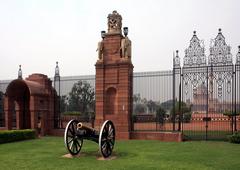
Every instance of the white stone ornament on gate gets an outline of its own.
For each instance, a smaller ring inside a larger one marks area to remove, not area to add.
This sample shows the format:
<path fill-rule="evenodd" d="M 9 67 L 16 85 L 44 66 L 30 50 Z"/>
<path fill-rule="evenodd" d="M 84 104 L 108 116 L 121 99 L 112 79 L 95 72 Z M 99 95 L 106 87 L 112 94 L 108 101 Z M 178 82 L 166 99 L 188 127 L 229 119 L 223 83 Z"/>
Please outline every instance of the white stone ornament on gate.
<path fill-rule="evenodd" d="M 210 49 L 210 54 L 208 60 L 208 64 L 211 65 L 215 66 L 216 65 L 231 65 L 233 64 L 232 59 L 231 48 L 230 46 L 226 44 L 225 39 L 221 31 L 221 29 L 220 28 L 218 34 L 211 44 Z"/>
<path fill-rule="evenodd" d="M 110 14 L 108 16 L 108 33 L 120 33 L 121 35 L 122 22 L 122 18 L 120 14 L 115 10 Z"/>
<path fill-rule="evenodd" d="M 191 38 L 189 47 L 185 50 L 185 55 L 183 60 L 184 60 L 183 66 L 186 67 L 193 67 L 204 66 L 206 65 L 206 61 L 205 50 L 203 41 L 200 41 L 197 36 L 196 33 L 196 31 L 193 32 L 193 37 Z"/>

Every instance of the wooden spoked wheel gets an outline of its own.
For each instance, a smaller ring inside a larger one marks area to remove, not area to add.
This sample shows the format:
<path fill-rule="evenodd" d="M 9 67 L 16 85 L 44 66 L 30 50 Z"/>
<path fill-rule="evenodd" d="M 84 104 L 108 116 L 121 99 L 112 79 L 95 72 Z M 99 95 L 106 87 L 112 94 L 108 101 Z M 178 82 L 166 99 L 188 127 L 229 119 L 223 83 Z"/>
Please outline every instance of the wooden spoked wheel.
<path fill-rule="evenodd" d="M 77 155 L 80 151 L 82 147 L 83 141 L 83 139 L 82 138 L 78 138 L 77 133 L 77 125 L 78 121 L 73 119 L 74 120 L 69 121 L 69 122 L 66 127 L 65 130 L 64 136 L 64 140 L 65 146 L 71 155 Z"/>
<path fill-rule="evenodd" d="M 103 157 L 105 158 L 109 157 L 112 153 L 114 147 L 115 139 L 115 128 L 112 121 L 108 120 L 106 120 L 102 126 L 101 129 L 99 136 L 99 148 Z"/>

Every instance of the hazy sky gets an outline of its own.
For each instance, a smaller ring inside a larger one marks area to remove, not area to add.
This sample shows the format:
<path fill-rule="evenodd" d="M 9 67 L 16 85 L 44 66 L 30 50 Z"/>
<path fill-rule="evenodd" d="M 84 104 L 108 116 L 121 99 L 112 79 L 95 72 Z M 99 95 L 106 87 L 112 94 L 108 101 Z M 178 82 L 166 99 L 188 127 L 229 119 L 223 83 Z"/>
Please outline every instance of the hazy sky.
<path fill-rule="evenodd" d="M 184 57 L 184 51 L 188 46 L 194 30 L 196 30 L 198 38 L 204 41 L 206 48 L 206 55 L 209 56 L 209 47 L 210 39 L 214 39 L 218 32 L 218 28 L 222 28 L 222 31 L 227 43 L 232 47 L 232 53 L 235 61 L 235 56 L 237 52 L 237 46 L 240 45 L 240 1 L 236 0 L 131 0 L 55 0 L 0 0 L 0 80 L 5 79 L 13 79 L 17 77 L 18 65 L 22 65 L 23 74 L 24 78 L 33 73 L 42 73 L 52 77 L 54 74 L 55 62 L 59 60 L 60 72 L 61 76 L 84 75 L 95 74 L 95 63 L 97 59 L 97 42 L 101 39 L 100 34 L 100 30 L 107 30 L 107 15 L 116 9 L 122 16 L 122 20 L 123 26 L 129 26 L 129 37 L 132 41 L 132 61 L 134 65 L 134 71 L 149 71 L 168 70 L 172 68 L 172 61 L 173 51 L 177 49 L 180 51 L 180 56 Z"/>

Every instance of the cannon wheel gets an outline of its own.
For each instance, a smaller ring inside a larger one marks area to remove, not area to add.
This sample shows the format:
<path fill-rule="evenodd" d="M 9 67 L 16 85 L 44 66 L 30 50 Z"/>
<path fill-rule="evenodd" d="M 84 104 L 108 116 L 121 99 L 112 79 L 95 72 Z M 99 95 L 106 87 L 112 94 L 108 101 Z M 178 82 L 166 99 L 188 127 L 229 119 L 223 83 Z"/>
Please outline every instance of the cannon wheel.
<path fill-rule="evenodd" d="M 83 141 L 83 139 L 79 138 L 78 139 L 77 132 L 77 125 L 78 121 L 73 119 L 74 120 L 69 121 L 69 122 L 66 127 L 65 130 L 64 136 L 64 140 L 65 146 L 71 155 L 77 155 L 80 151 L 82 147 Z"/>
<path fill-rule="evenodd" d="M 99 148 L 103 157 L 105 158 L 109 157 L 112 153 L 113 147 L 114 149 L 115 137 L 115 128 L 113 122 L 109 120 L 106 120 L 102 126 L 100 131 L 99 140 Z"/>

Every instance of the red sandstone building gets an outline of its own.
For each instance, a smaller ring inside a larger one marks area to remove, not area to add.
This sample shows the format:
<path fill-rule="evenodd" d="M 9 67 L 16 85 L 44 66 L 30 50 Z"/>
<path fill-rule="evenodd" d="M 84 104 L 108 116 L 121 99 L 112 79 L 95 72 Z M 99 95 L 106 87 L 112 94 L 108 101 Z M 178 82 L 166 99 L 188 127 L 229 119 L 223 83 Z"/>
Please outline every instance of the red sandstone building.
<path fill-rule="evenodd" d="M 56 92 L 52 86 L 52 82 L 46 75 L 40 74 L 33 74 L 28 77 L 23 81 L 21 73 L 21 69 L 20 67 L 18 79 L 13 80 L 8 86 L 6 92 L 4 99 L 5 126 L 6 127 L 1 129 L 9 129 L 7 130 L 16 129 L 36 129 L 41 128 L 41 135 L 49 134 L 50 130 L 54 128 L 54 123 L 53 119 L 54 117 L 55 107 L 54 102 L 57 103 L 55 99 Z"/>

